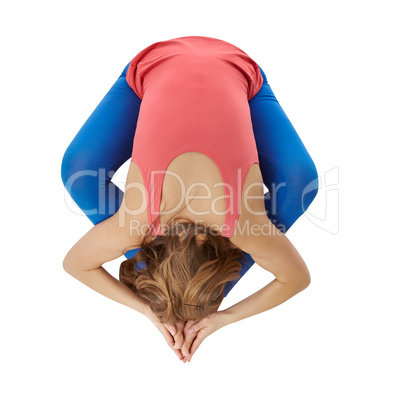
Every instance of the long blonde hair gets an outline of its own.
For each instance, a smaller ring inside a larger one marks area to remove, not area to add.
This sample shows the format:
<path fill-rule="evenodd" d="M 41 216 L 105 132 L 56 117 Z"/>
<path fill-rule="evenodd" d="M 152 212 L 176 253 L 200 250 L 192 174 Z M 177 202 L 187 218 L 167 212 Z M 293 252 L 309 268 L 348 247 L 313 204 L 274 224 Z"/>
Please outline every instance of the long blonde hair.
<path fill-rule="evenodd" d="M 179 319 L 184 321 L 197 320 L 217 310 L 223 299 L 225 284 L 240 277 L 241 261 L 246 261 L 243 251 L 232 244 L 228 238 L 221 236 L 219 232 L 208 226 L 193 222 L 187 219 L 182 222 L 178 222 L 172 219 L 168 222 L 166 234 L 153 236 L 151 231 L 159 217 L 152 224 L 142 240 L 139 249 L 133 257 L 122 262 L 120 266 L 119 279 L 137 294 L 136 295 L 148 305 L 161 323 L 172 323 Z"/>

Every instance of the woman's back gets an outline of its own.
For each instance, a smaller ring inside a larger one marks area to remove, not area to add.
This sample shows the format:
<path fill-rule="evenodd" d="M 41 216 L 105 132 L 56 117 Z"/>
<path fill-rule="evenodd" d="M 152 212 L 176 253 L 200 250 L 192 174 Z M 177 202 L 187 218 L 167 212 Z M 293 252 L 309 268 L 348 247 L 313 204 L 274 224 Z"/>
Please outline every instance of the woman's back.
<path fill-rule="evenodd" d="M 164 205 L 178 209 L 188 203 L 197 190 L 198 197 L 187 210 L 187 217 L 193 220 L 203 219 L 205 223 L 218 224 L 222 237 L 232 237 L 239 219 L 241 198 L 246 176 L 252 165 L 259 163 L 252 126 L 248 101 L 259 91 L 263 81 L 258 64 L 239 48 L 227 42 L 210 37 L 190 36 L 155 43 L 149 46 L 134 57 L 126 74 L 128 84 L 142 100 L 133 146 L 131 160 L 142 175 L 135 180 L 143 183 L 149 225 L 157 218 Z M 156 227 L 156 234 L 162 234 L 163 217 Z M 169 179 L 165 180 L 165 171 L 169 172 Z"/>

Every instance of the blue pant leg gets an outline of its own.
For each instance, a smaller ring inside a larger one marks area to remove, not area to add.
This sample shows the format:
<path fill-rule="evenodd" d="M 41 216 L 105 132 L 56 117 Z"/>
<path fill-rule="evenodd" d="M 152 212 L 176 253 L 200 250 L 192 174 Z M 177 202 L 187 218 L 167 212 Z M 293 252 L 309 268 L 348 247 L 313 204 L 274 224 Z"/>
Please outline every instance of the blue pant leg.
<path fill-rule="evenodd" d="M 64 185 L 74 201 L 94 225 L 108 218 L 117 212 L 123 199 L 124 194 L 111 180 L 118 168 L 131 157 L 133 142 L 141 101 L 134 91 L 129 87 L 125 78 L 129 63 L 76 135 L 66 150 L 62 160 L 61 169 L 61 175 Z M 127 251 L 125 256 L 130 259 L 140 248 Z"/>
<path fill-rule="evenodd" d="M 308 208 L 318 192 L 318 176 L 315 164 L 295 129 L 277 100 L 268 82 L 265 74 L 260 67 L 264 81 L 261 89 L 250 101 L 250 110 L 263 180 L 270 193 L 266 193 L 265 202 L 267 214 L 271 221 L 285 234 L 294 223 Z"/>
<path fill-rule="evenodd" d="M 250 111 L 263 181 L 268 190 L 264 198 L 267 215 L 274 225 L 284 233 L 288 230 L 299 217 L 306 211 L 318 192 L 318 178 L 316 166 L 292 124 L 280 105 L 267 81 L 266 75 L 260 67 L 263 78 L 263 85 L 257 94 L 249 101 Z M 242 263 L 240 278 L 227 284 L 225 288 L 225 296 L 249 269 L 254 262 L 249 254 L 245 252 L 246 264 Z"/>

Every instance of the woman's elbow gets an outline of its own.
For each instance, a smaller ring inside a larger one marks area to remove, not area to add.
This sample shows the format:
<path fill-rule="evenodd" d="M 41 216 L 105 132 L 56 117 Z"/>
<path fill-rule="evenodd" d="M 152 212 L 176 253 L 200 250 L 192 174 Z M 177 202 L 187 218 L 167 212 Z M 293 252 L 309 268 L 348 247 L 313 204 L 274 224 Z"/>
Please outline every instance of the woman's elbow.
<path fill-rule="evenodd" d="M 311 281 L 311 276 L 308 270 L 307 271 L 301 278 L 300 277 L 299 283 L 302 289 L 302 290 L 306 288 L 310 285 Z"/>

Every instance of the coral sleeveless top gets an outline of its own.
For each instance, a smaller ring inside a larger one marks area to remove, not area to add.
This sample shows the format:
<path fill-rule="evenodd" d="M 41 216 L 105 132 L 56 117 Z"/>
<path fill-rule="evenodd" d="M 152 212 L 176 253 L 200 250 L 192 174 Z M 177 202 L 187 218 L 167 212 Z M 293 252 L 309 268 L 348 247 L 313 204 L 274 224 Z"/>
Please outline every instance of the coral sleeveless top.
<path fill-rule="evenodd" d="M 163 181 L 166 170 L 173 159 L 182 153 L 193 151 L 203 153 L 215 162 L 220 171 L 225 192 L 226 212 L 225 221 L 220 234 L 225 237 L 231 237 L 238 222 L 243 185 L 251 164 L 259 163 L 248 102 L 261 88 L 263 80 L 258 64 L 239 48 L 223 40 L 201 36 L 185 36 L 155 43 L 145 48 L 132 59 L 126 74 L 127 83 L 142 100 L 134 138 L 131 160 L 137 164 L 141 171 L 146 191 L 147 212 L 149 225 L 159 216 Z M 157 235 L 162 235 L 160 222 L 155 226 Z"/>

